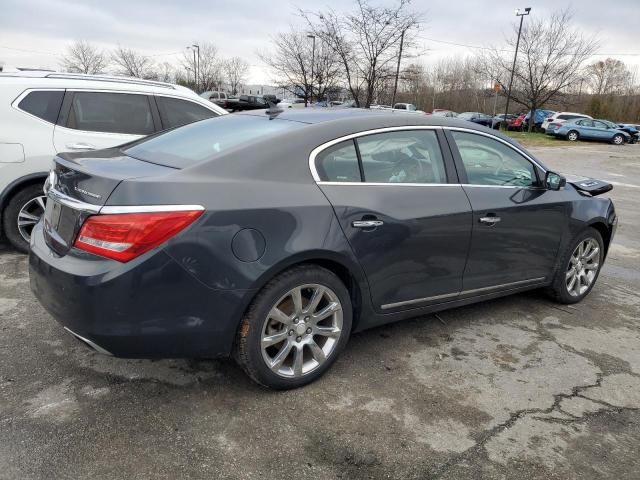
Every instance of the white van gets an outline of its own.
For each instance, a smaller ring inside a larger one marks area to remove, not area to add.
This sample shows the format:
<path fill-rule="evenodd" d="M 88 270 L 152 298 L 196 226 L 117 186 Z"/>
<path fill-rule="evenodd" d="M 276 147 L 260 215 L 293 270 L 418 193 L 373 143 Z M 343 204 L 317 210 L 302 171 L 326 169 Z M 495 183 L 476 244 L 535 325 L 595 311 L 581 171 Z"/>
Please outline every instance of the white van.
<path fill-rule="evenodd" d="M 541 125 L 541 129 L 544 133 L 550 123 L 562 123 L 568 120 L 579 119 L 583 118 L 592 119 L 592 117 L 587 115 L 573 112 L 555 112 L 552 116 L 545 118 Z"/>
<path fill-rule="evenodd" d="M 90 150 L 113 147 L 159 131 L 219 115 L 228 114 L 225 110 L 184 87 L 171 84 L 124 77 L 58 73 L 43 71 L 18 71 L 0 74 L 0 218 L 3 232 L 9 242 L 21 251 L 28 251 L 30 232 L 44 211 L 45 201 L 42 188 L 54 156 L 59 152 Z"/>

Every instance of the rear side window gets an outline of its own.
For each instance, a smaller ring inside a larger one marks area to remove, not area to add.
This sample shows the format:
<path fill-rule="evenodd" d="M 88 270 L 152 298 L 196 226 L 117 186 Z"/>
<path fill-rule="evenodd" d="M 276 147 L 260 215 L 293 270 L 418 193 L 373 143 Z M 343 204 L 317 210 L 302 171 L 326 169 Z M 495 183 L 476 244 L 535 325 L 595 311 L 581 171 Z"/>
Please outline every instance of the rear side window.
<path fill-rule="evenodd" d="M 319 176 L 322 181 L 340 182 L 360 182 L 361 180 L 357 155 L 354 142 L 353 140 L 348 140 L 332 146 L 322 151 L 316 158 L 316 166 Z"/>
<path fill-rule="evenodd" d="M 157 96 L 156 99 L 162 123 L 165 129 L 177 127 L 216 116 L 216 113 L 204 107 L 193 102 L 174 98 Z M 215 98 L 217 99 L 217 93 Z"/>
<path fill-rule="evenodd" d="M 73 129 L 88 131 L 129 134 L 146 135 L 154 132 L 154 126 L 148 98 L 144 95 L 96 92 L 75 92 L 66 126 Z"/>
<path fill-rule="evenodd" d="M 435 132 L 428 130 L 404 130 L 363 136 L 357 139 L 362 165 L 365 182 L 380 183 L 419 183 L 424 184 L 447 183 L 443 159 Z"/>
<path fill-rule="evenodd" d="M 32 91 L 20 101 L 18 107 L 22 110 L 48 122 L 55 123 L 58 117 L 64 95 L 64 91 Z"/>
<path fill-rule="evenodd" d="M 247 145 L 260 138 L 295 130 L 304 127 L 305 123 L 276 119 L 271 119 L 267 116 L 233 114 L 220 116 L 181 127 L 137 142 L 122 151 L 130 156 L 145 161 L 174 168 L 184 168 L 203 161 L 211 160 L 231 149 L 242 144 Z"/>

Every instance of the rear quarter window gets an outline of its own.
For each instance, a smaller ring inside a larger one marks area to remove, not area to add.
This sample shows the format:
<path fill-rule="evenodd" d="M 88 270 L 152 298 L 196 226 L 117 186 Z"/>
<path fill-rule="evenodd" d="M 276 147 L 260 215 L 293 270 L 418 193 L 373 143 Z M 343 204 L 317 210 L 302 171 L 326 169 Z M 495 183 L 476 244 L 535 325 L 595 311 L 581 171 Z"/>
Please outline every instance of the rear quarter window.
<path fill-rule="evenodd" d="M 65 91 L 32 91 L 23 98 L 18 105 L 18 108 L 41 119 L 51 123 L 56 123 L 60 110 Z"/>

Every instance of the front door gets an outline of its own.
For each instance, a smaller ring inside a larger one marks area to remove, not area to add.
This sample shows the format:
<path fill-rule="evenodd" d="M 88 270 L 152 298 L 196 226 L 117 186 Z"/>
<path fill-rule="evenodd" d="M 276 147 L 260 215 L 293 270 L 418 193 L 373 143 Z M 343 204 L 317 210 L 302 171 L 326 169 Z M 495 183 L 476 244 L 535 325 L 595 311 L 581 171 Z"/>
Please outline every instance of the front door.
<path fill-rule="evenodd" d="M 449 152 L 445 151 L 447 163 L 440 147 L 440 140 L 436 129 L 400 130 L 366 135 L 337 144 L 321 152 L 315 159 L 320 187 L 332 204 L 342 228 L 355 254 L 367 275 L 374 307 L 381 312 L 400 310 L 448 301 L 457 297 L 462 286 L 462 277 L 471 235 L 471 209 L 466 194 L 456 180 Z"/>
<path fill-rule="evenodd" d="M 69 99 L 65 99 L 62 114 L 54 130 L 54 145 L 57 152 L 92 150 L 112 147 L 138 139 L 155 131 L 155 127 L 148 96 L 140 94 L 131 94 L 107 92 L 80 91 L 74 92 L 67 91 Z"/>
<path fill-rule="evenodd" d="M 563 200 L 562 192 L 544 189 L 539 178 L 541 170 L 514 148 L 494 137 L 482 134 L 451 130 L 448 134 L 461 176 L 466 176 L 463 187 L 470 200 L 473 211 L 473 227 L 472 240 L 463 283 L 463 295 L 480 293 L 485 290 L 522 286 L 543 282 L 550 278 L 554 268 L 560 242 L 567 216 L 567 205 Z"/>

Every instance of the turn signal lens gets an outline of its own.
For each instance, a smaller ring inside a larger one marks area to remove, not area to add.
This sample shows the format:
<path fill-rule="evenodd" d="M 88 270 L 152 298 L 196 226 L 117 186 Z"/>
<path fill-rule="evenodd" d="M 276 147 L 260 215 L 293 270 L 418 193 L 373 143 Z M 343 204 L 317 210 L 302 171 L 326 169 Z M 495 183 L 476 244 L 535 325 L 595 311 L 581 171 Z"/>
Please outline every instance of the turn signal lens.
<path fill-rule="evenodd" d="M 122 262 L 127 262 L 160 245 L 184 229 L 202 215 L 203 210 L 115 214 L 89 216 L 82 226 L 74 245 L 76 248 L 108 258 Z"/>

